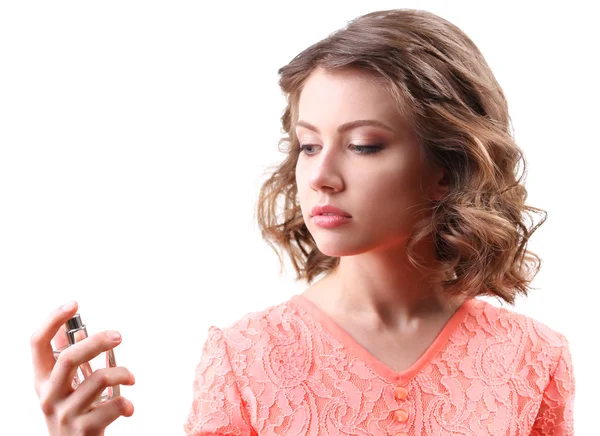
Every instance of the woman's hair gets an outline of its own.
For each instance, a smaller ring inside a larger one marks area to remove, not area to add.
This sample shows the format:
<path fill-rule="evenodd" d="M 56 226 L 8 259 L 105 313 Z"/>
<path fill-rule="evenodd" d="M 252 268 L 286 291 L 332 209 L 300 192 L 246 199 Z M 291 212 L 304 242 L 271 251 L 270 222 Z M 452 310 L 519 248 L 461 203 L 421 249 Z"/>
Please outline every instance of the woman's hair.
<path fill-rule="evenodd" d="M 391 95 L 417 135 L 425 160 L 445 169 L 449 178 L 449 192 L 439 201 L 431 201 L 431 212 L 415 224 L 406 246 L 408 259 L 413 266 L 440 278 L 446 293 L 465 296 L 490 295 L 514 304 L 517 293 L 525 295 L 541 265 L 541 258 L 525 249 L 530 236 L 546 219 L 546 211 L 526 205 L 527 192 L 522 183 L 526 173 L 526 163 L 522 152 L 514 141 L 506 99 L 482 54 L 469 37 L 456 26 L 435 14 L 423 11 L 402 9 L 372 12 L 352 20 L 344 27 L 306 49 L 279 70 L 279 83 L 288 103 L 281 118 L 285 135 L 279 142 L 279 150 L 286 154 L 285 159 L 273 169 L 260 190 L 256 217 L 263 237 L 276 252 L 283 267 L 280 250 L 288 254 L 299 279 L 309 282 L 322 273 L 327 273 L 339 263 L 339 258 L 327 256 L 319 251 L 305 224 L 298 201 L 295 174 L 299 145 L 295 132 L 300 94 L 307 79 L 317 67 L 329 72 L 345 70 L 363 72 L 367 78 L 375 78 Z M 428 266 L 420 262 L 415 249 L 418 243 L 429 238 L 434 241 L 437 264 Z M 527 212 L 539 212 L 544 216 L 536 226 L 526 224 Z M 521 177 L 517 178 L 519 161 L 523 165 Z"/>

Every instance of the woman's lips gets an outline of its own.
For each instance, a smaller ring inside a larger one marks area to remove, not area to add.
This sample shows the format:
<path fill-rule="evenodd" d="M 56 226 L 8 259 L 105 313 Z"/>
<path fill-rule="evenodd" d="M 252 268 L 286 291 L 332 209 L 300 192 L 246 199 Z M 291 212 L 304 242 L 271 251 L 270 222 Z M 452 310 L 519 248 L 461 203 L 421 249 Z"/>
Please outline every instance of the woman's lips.
<path fill-rule="evenodd" d="M 347 217 L 351 217 L 351 215 L 345 211 L 334 206 L 330 204 L 323 205 L 317 205 L 312 209 L 311 214 L 313 216 L 329 214 L 333 214 L 342 216 Z"/>
<path fill-rule="evenodd" d="M 324 228 L 328 228 L 328 229 L 337 227 L 350 222 L 352 218 L 346 216 L 331 214 L 333 215 L 324 214 L 326 215 L 317 215 L 312 217 L 312 221 L 318 226 Z"/>

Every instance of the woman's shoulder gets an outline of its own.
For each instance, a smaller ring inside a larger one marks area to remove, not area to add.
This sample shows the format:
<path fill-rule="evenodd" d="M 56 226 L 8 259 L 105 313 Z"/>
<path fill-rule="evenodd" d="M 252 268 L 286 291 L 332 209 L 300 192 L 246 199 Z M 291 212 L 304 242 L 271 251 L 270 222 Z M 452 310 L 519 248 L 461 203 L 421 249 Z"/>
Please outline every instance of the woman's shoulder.
<path fill-rule="evenodd" d="M 209 329 L 209 334 L 223 336 L 228 345 L 235 345 L 244 347 L 256 346 L 258 342 L 264 342 L 270 340 L 275 336 L 283 336 L 292 337 L 296 335 L 295 323 L 302 315 L 297 309 L 293 301 L 293 297 L 260 309 L 248 312 L 243 315 L 230 324 L 219 327 L 213 325 Z"/>
<path fill-rule="evenodd" d="M 533 349 L 544 350 L 555 349 L 559 352 L 564 347 L 568 347 L 568 342 L 564 335 L 558 330 L 541 321 L 523 313 L 518 312 L 513 306 L 500 305 L 485 299 L 478 298 L 473 300 L 471 315 L 464 321 L 467 328 L 476 326 L 482 329 L 488 337 L 495 337 L 502 341 L 506 340 L 516 344 L 528 344 Z"/>

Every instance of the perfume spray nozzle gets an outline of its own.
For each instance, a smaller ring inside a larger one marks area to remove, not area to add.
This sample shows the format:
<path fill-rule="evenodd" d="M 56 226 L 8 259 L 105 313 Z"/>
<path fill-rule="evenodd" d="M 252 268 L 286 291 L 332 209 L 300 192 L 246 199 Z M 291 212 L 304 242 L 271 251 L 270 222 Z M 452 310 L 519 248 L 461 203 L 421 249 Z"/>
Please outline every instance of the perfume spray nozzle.
<path fill-rule="evenodd" d="M 86 327 L 82 321 L 79 313 L 76 313 L 73 317 L 68 320 L 64 325 L 67 338 L 70 345 L 73 345 L 80 340 L 88 336 Z"/>
<path fill-rule="evenodd" d="M 83 328 L 85 328 L 85 326 L 82 321 L 79 313 L 77 313 L 65 323 L 65 328 L 67 331 L 71 330 L 75 330 Z"/>

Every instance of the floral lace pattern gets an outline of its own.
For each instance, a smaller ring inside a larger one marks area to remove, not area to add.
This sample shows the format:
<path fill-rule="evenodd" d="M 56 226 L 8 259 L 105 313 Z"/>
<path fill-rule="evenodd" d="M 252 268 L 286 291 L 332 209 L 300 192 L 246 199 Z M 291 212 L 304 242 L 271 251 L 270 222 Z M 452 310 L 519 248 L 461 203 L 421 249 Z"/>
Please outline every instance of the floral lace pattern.
<path fill-rule="evenodd" d="M 300 294 L 288 301 L 260 312 L 249 313 L 225 330 L 211 325 L 195 375 L 192 406 L 184 426 L 187 436 L 218 435 L 457 435 L 470 436 L 573 435 L 573 405 L 575 386 L 568 343 L 563 335 L 524 315 L 475 299 L 469 300 L 453 317 L 429 349 L 409 370 L 397 373 L 372 356 Z"/>

